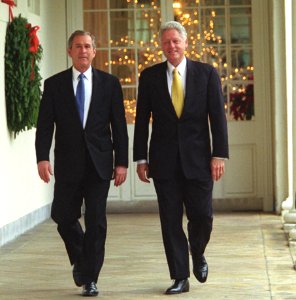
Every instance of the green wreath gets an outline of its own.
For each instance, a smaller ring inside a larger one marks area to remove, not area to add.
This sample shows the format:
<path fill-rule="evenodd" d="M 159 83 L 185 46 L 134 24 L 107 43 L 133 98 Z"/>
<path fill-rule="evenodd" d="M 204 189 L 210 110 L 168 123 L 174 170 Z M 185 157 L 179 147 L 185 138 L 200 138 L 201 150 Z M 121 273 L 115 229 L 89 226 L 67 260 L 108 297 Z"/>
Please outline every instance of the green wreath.
<path fill-rule="evenodd" d="M 9 132 L 14 135 L 14 139 L 18 133 L 24 130 L 28 130 L 36 126 L 41 94 L 41 82 L 42 78 L 39 73 L 38 63 L 41 59 L 42 55 L 42 48 L 39 44 L 36 32 L 39 28 L 32 28 L 28 21 L 20 15 L 12 20 L 8 25 L 6 34 L 5 51 L 5 86 L 6 104 L 7 124 Z M 38 43 L 33 46 L 34 38 L 37 39 Z"/>

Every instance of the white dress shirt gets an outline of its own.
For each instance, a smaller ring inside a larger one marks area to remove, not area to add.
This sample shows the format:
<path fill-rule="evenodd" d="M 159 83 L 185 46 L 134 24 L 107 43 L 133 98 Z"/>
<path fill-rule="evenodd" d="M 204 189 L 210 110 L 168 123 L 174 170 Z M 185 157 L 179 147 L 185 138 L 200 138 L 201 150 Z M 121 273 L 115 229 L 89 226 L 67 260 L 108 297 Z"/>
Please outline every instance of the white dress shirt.
<path fill-rule="evenodd" d="M 92 80 L 93 82 L 92 75 L 92 67 L 89 67 L 89 69 L 83 73 L 85 76 L 84 80 L 85 92 L 84 114 L 83 123 L 83 128 L 85 128 L 85 126 L 87 119 L 89 109 L 91 100 L 92 90 Z M 77 86 L 79 81 L 78 75 L 79 77 L 80 73 L 74 66 L 72 69 L 72 77 L 74 94 L 76 95 Z"/>

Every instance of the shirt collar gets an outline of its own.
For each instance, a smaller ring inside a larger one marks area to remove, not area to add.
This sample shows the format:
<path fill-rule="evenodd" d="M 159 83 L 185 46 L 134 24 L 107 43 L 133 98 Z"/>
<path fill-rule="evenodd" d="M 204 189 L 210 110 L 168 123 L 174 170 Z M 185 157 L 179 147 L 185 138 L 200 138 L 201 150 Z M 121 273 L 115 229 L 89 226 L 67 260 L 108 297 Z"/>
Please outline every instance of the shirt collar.
<path fill-rule="evenodd" d="M 92 75 L 92 68 L 91 66 L 83 73 L 88 80 L 90 80 Z M 79 75 L 80 75 L 81 71 L 80 73 L 73 65 L 72 69 L 73 79 L 76 80 L 77 80 Z"/>
<path fill-rule="evenodd" d="M 176 67 L 178 71 L 182 78 L 184 76 L 186 69 L 187 60 L 185 56 L 184 56 L 180 64 Z M 167 65 L 168 71 L 170 75 L 170 77 L 172 73 L 175 68 L 169 61 L 167 61 Z"/>

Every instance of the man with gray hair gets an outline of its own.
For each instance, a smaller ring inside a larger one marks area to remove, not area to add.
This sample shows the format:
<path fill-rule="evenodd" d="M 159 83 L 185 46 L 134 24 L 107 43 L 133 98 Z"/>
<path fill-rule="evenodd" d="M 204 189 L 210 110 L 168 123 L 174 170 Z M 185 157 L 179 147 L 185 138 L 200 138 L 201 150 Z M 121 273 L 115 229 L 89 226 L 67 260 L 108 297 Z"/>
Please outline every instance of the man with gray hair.
<path fill-rule="evenodd" d="M 140 180 L 149 184 L 149 178 L 153 179 L 158 201 L 163 241 L 170 274 L 173 284 L 166 290 L 165 294 L 177 294 L 189 291 L 189 251 L 191 252 L 193 264 L 193 272 L 198 281 L 202 283 L 207 280 L 208 272 L 208 266 L 204 254 L 211 235 L 213 218 L 212 209 L 212 197 L 213 181 L 219 180 L 224 173 L 224 161 L 228 156 L 228 148 L 227 125 L 220 79 L 215 68 L 208 64 L 193 61 L 185 57 L 185 51 L 188 45 L 186 30 L 179 22 L 171 21 L 160 27 L 160 41 L 162 49 L 167 61 L 148 68 L 141 73 L 139 81 L 134 140 L 134 159 L 137 163 L 137 172 Z M 183 207 L 185 207 L 187 217 L 188 240 L 183 228 L 182 223 L 183 215 Z M 149 124 L 152 116 L 152 130 L 150 144 L 148 150 Z"/>

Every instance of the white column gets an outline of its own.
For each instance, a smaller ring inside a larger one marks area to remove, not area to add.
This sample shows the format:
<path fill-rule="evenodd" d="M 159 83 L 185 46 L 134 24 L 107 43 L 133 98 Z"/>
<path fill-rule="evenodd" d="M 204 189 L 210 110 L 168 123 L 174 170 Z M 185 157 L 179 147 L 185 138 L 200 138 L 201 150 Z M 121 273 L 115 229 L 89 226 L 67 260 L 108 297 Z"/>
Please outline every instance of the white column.
<path fill-rule="evenodd" d="M 292 208 L 292 203 L 289 198 L 288 185 L 288 167 L 287 132 L 287 111 L 286 74 L 285 31 L 285 5 L 284 1 L 273 0 L 270 8 L 272 16 L 270 26 L 273 34 L 270 36 L 272 53 L 272 71 L 271 75 L 273 91 L 273 119 L 274 127 L 273 131 L 274 139 L 274 160 L 269 163 L 273 163 L 274 171 L 274 182 L 275 204 L 275 208 L 277 212 L 281 212 L 283 200 L 287 199 L 283 204 L 286 210 Z"/>
<path fill-rule="evenodd" d="M 292 110 L 293 106 L 292 83 L 293 74 L 292 57 L 292 38 L 293 40 L 292 31 L 292 0 L 285 0 L 284 4 L 285 6 L 285 16 L 284 20 L 285 28 L 285 57 L 286 75 L 285 73 L 286 81 L 286 88 L 287 110 L 287 148 L 288 164 L 287 168 L 288 172 L 288 197 L 282 204 L 284 224 L 284 229 L 287 231 L 296 226 L 293 225 L 296 223 L 296 215 L 293 191 L 293 141 L 293 114 Z"/>
<path fill-rule="evenodd" d="M 291 156 L 288 158 L 291 163 L 290 167 L 291 178 L 291 192 L 293 196 L 293 205 L 289 212 L 284 215 L 284 219 L 286 223 L 290 222 L 290 225 L 285 224 L 284 227 L 290 227 L 289 234 L 289 245 L 295 247 L 296 245 L 296 210 L 295 205 L 296 197 L 295 193 L 296 189 L 296 171 L 294 167 L 296 164 L 296 156 L 293 150 L 296 146 L 296 106 L 296 76 L 293 74 L 296 70 L 296 60 L 293 56 L 293 53 L 296 53 L 296 40 L 295 36 L 296 32 L 296 20 L 292 17 L 296 12 L 296 5 L 295 1 L 290 0 L 286 0 L 287 4 L 287 9 L 286 7 L 287 14 L 290 19 L 290 23 L 285 25 L 288 27 L 289 36 L 287 36 L 287 40 L 291 40 L 289 44 L 291 52 L 286 55 L 290 58 L 289 63 L 289 74 L 287 74 L 290 90 L 289 92 L 290 104 L 289 108 L 290 112 L 289 116 L 291 119 L 291 128 L 289 134 L 291 138 L 290 144 L 291 152 Z"/>
<path fill-rule="evenodd" d="M 294 263 L 294 268 L 296 268 L 295 260 L 296 250 L 296 213 L 295 202 L 296 172 L 294 169 L 296 156 L 293 151 L 296 145 L 296 132 L 295 128 L 296 124 L 295 116 L 296 118 L 295 81 L 294 71 L 296 71 L 295 62 L 293 55 L 294 51 L 296 51 L 296 40 L 294 37 L 296 33 L 296 19 L 291 17 L 296 13 L 296 5 L 294 0 L 285 0 L 286 10 L 286 59 L 287 59 L 286 64 L 287 71 L 286 75 L 287 79 L 287 91 L 288 113 L 288 140 L 289 182 L 289 193 L 290 199 L 289 199 L 283 203 L 283 209 L 287 203 L 292 204 L 290 209 L 283 213 L 284 226 L 284 230 L 289 233 L 289 244 Z"/>

